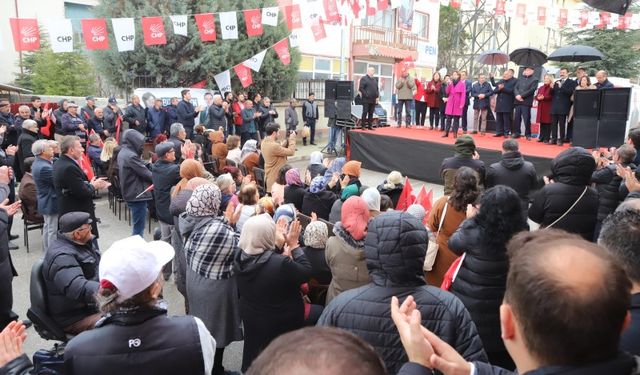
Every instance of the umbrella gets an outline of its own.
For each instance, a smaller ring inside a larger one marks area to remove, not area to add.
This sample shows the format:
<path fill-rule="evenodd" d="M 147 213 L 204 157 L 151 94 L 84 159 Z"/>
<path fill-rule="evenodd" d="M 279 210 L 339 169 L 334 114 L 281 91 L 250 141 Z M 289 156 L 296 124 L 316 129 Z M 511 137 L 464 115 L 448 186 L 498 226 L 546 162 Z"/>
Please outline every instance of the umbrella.
<path fill-rule="evenodd" d="M 547 60 L 547 55 L 543 52 L 534 48 L 528 47 L 526 48 L 520 48 L 513 51 L 509 54 L 510 60 L 518 65 L 523 66 L 531 66 L 535 67 L 538 66 L 542 66 Z"/>
<path fill-rule="evenodd" d="M 501 51 L 497 50 L 490 50 L 482 53 L 476 57 L 476 61 L 485 65 L 493 65 L 491 66 L 499 65 L 503 65 L 509 62 L 509 55 Z"/>
<path fill-rule="evenodd" d="M 598 60 L 602 60 L 604 56 L 600 51 L 593 47 L 581 45 L 569 45 L 558 48 L 548 56 L 548 60 L 563 62 L 585 62 Z"/>

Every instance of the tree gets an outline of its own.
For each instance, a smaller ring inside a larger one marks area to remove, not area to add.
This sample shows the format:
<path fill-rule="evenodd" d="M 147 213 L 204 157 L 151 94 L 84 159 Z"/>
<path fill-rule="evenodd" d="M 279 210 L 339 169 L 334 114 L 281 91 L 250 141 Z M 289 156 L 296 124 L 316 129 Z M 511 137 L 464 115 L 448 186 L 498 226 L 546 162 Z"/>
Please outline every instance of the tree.
<path fill-rule="evenodd" d="M 578 65 L 587 68 L 589 74 L 593 76 L 597 70 L 606 70 L 612 76 L 627 78 L 637 78 L 640 74 L 640 50 L 638 46 L 640 43 L 640 30 L 594 29 L 588 29 L 581 31 L 566 31 L 563 33 L 566 41 L 564 45 L 573 44 L 588 45 L 596 48 L 603 53 L 605 57 L 603 60 L 576 64 L 565 64 L 573 71 Z"/>
<path fill-rule="evenodd" d="M 222 40 L 220 28 L 217 18 L 217 41 L 202 43 L 195 21 L 191 15 L 188 19 L 188 37 L 175 35 L 170 22 L 165 22 L 165 31 L 167 35 L 167 44 L 158 46 L 145 46 L 139 22 L 139 17 L 163 15 L 167 21 L 169 15 L 192 14 L 260 8 L 271 4 L 276 5 L 276 0 L 232 0 L 223 2 L 211 0 L 162 2 L 145 0 L 127 0 L 116 2 L 101 0 L 100 5 L 95 8 L 97 16 L 108 18 L 127 17 L 137 17 L 135 51 L 119 52 L 111 31 L 110 49 L 93 53 L 99 69 L 114 86 L 131 91 L 137 81 L 135 77 L 144 78 L 146 86 L 167 87 L 186 87 L 203 80 L 207 80 L 207 87 L 216 87 L 214 76 L 251 57 L 289 35 L 284 19 L 277 27 L 265 26 L 263 36 L 249 38 L 246 33 L 246 27 L 243 13 L 238 11 L 239 40 Z M 277 98 L 289 97 L 292 93 L 300 58 L 299 52 L 291 48 L 291 64 L 284 67 L 273 50 L 267 52 L 259 73 L 253 72 L 253 85 L 252 89 Z M 232 77 L 232 84 L 234 91 L 241 88 L 239 80 Z M 108 23 L 109 30 L 112 24 Z"/>
<path fill-rule="evenodd" d="M 459 9 L 448 6 L 440 6 L 439 30 L 438 31 L 438 66 L 442 67 L 453 68 L 457 66 L 457 60 L 468 47 L 469 37 L 468 31 L 460 30 L 461 17 Z"/>
<path fill-rule="evenodd" d="M 79 50 L 67 53 L 54 53 L 47 44 L 43 43 L 42 48 L 33 52 L 26 53 L 23 59 L 23 73 L 17 75 L 15 82 L 17 86 L 25 88 L 39 94 L 69 96 L 84 96 L 95 93 L 95 80 L 92 67 L 89 58 Z"/>

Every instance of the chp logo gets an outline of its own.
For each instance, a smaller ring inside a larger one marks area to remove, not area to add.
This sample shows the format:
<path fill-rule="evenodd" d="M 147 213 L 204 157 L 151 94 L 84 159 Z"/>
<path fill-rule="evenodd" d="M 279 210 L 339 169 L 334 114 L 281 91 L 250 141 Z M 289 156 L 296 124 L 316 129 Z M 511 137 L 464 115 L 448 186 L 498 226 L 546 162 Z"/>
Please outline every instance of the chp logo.
<path fill-rule="evenodd" d="M 187 26 L 187 23 L 182 21 L 173 21 L 173 25 L 178 28 L 183 28 Z"/>
<path fill-rule="evenodd" d="M 258 30 L 262 28 L 262 24 L 261 17 L 260 15 L 255 15 L 251 17 L 250 20 L 251 29 L 256 30 Z"/>
<path fill-rule="evenodd" d="M 23 43 L 34 43 L 38 41 L 38 31 L 36 27 L 30 26 L 25 26 L 20 29 L 20 33 L 22 40 Z"/>
<path fill-rule="evenodd" d="M 157 39 L 163 38 L 164 34 L 164 28 L 162 24 L 151 24 L 149 28 L 151 34 L 150 34 L 152 38 Z"/>
<path fill-rule="evenodd" d="M 207 35 L 210 35 L 215 34 L 215 25 L 214 21 L 207 21 L 202 23 L 203 33 Z"/>
<path fill-rule="evenodd" d="M 104 42 L 106 39 L 106 29 L 102 26 L 95 26 L 91 28 L 90 32 L 92 36 L 91 39 L 94 42 Z"/>

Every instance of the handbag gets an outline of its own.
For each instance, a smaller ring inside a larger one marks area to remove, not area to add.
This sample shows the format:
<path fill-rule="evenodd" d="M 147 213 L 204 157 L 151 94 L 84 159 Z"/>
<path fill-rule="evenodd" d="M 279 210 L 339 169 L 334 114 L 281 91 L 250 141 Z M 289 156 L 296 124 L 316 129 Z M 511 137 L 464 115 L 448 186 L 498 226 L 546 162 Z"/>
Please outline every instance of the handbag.
<path fill-rule="evenodd" d="M 310 136 L 310 127 L 305 125 L 302 130 L 301 134 L 303 138 L 311 137 Z"/>
<path fill-rule="evenodd" d="M 448 206 L 448 200 L 445 204 L 442 215 L 439 225 L 438 230 L 434 238 L 429 238 L 427 250 L 423 266 L 423 270 L 427 272 L 432 270 L 434 264 L 438 253 L 439 247 L 437 240 L 439 233 L 442 228 L 446 214 Z"/>
<path fill-rule="evenodd" d="M 572 210 L 583 197 L 586 193 L 588 189 L 588 186 L 585 186 L 585 188 L 582 193 L 566 212 L 557 219 L 554 222 L 544 228 L 550 228 L 557 224 L 560 221 Z"/>

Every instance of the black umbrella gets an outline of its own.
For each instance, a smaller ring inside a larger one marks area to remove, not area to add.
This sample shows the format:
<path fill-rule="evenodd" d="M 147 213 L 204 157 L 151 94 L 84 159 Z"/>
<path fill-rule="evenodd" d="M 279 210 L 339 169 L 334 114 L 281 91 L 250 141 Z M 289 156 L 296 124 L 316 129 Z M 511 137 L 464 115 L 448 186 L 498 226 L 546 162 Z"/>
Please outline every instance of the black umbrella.
<path fill-rule="evenodd" d="M 509 54 L 510 60 L 518 65 L 523 66 L 530 66 L 534 67 L 541 66 L 547 62 L 547 55 L 543 52 L 537 49 L 528 47 L 526 48 L 520 48 L 513 51 Z"/>
<path fill-rule="evenodd" d="M 497 50 L 490 50 L 482 53 L 476 57 L 476 61 L 481 63 L 485 65 L 489 65 L 493 66 L 498 65 L 503 65 L 509 62 L 509 55 L 501 51 Z"/>
<path fill-rule="evenodd" d="M 563 62 L 584 62 L 601 60 L 605 57 L 600 51 L 593 47 L 581 45 L 569 45 L 558 48 L 548 56 L 548 60 Z"/>

